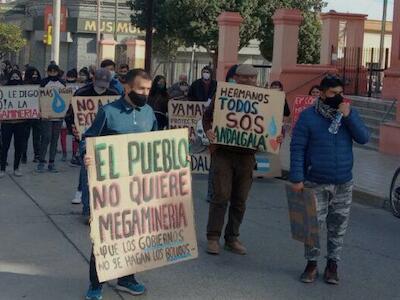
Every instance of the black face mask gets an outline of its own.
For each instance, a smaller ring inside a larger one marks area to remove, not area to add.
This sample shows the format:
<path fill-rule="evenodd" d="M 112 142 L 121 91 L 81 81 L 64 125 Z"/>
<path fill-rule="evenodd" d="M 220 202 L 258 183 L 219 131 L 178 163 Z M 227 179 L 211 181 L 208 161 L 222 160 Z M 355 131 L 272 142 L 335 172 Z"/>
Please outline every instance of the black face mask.
<path fill-rule="evenodd" d="M 57 76 L 49 76 L 49 80 L 52 81 L 58 81 L 59 79 L 59 77 Z"/>
<path fill-rule="evenodd" d="M 125 75 L 119 75 L 119 81 L 122 83 L 126 83 L 127 79 L 126 81 L 127 76 Z"/>
<path fill-rule="evenodd" d="M 67 80 L 67 83 L 76 83 L 78 81 L 74 80 Z"/>
<path fill-rule="evenodd" d="M 132 91 L 128 94 L 128 95 L 131 100 L 133 103 L 134 104 L 139 107 L 143 107 L 147 102 L 148 96 L 137 94 L 136 92 Z"/>
<path fill-rule="evenodd" d="M 22 82 L 19 80 L 9 80 L 8 84 L 11 85 L 18 85 Z"/>
<path fill-rule="evenodd" d="M 343 102 L 343 97 L 339 94 L 338 94 L 333 97 L 327 97 L 324 102 L 332 108 L 334 109 L 338 109 L 340 104 Z"/>

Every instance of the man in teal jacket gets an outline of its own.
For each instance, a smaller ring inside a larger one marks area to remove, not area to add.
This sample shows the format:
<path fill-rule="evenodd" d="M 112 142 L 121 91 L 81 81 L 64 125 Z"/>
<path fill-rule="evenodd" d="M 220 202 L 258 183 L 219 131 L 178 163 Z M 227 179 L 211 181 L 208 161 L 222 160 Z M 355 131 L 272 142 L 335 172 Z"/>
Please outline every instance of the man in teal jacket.
<path fill-rule="evenodd" d="M 143 69 L 135 69 L 128 72 L 127 77 L 127 83 L 124 96 L 120 99 L 104 106 L 100 108 L 92 125 L 85 133 L 84 137 L 90 137 L 123 134 L 148 132 L 157 130 L 157 122 L 152 108 L 147 104 L 147 100 L 152 82 L 150 77 Z M 92 251 L 90 263 L 90 286 L 86 296 L 86 300 L 98 300 L 102 299 L 102 285 L 99 281 L 96 270 L 95 262 L 95 258 Z M 118 279 L 116 289 L 135 295 L 139 295 L 144 293 L 145 289 L 144 285 L 136 281 L 134 274 Z M 84 162 L 86 167 L 93 164 L 93 158 L 85 156 Z M 85 147 L 83 142 L 81 147 Z"/>
<path fill-rule="evenodd" d="M 337 273 L 337 263 L 340 259 L 340 253 L 342 249 L 344 237 L 348 224 L 352 199 L 353 179 L 352 175 L 353 161 L 353 141 L 365 145 L 369 139 L 369 133 L 356 110 L 343 100 L 343 82 L 335 76 L 326 76 L 321 83 L 321 96 L 316 101 L 315 105 L 305 110 L 301 115 L 294 129 L 291 145 L 291 159 L 290 180 L 293 184 L 293 190 L 300 193 L 305 187 L 312 188 L 317 198 L 317 213 L 320 226 L 326 222 L 328 231 L 327 258 L 327 264 L 324 275 L 325 282 L 332 284 L 338 284 L 339 280 Z M 309 247 L 305 246 L 305 256 L 308 261 L 305 271 L 301 276 L 301 281 L 308 283 L 314 282 L 318 274 L 317 267 L 317 260 L 320 254 L 320 247 Z"/>

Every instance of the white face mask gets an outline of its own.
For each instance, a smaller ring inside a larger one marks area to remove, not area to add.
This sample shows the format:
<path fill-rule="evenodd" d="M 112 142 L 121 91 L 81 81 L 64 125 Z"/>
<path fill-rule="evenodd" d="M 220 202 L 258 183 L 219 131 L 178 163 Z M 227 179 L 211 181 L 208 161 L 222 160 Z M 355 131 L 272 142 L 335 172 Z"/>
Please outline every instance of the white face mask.
<path fill-rule="evenodd" d="M 116 74 L 116 72 L 114 71 L 110 71 L 112 79 L 113 78 L 114 78 Z"/>
<path fill-rule="evenodd" d="M 180 89 L 182 92 L 186 92 L 188 90 L 188 86 L 184 85 L 182 85 L 181 84 Z"/>
<path fill-rule="evenodd" d="M 15 74 L 13 74 L 10 79 L 10 80 L 15 81 L 20 81 L 21 80 L 19 76 Z"/>
<path fill-rule="evenodd" d="M 94 85 L 94 89 L 96 93 L 100 95 L 106 92 L 107 89 L 105 88 L 101 88 Z"/>
<path fill-rule="evenodd" d="M 205 73 L 202 74 L 202 76 L 204 80 L 209 80 L 210 78 L 210 73 L 205 72 Z"/>

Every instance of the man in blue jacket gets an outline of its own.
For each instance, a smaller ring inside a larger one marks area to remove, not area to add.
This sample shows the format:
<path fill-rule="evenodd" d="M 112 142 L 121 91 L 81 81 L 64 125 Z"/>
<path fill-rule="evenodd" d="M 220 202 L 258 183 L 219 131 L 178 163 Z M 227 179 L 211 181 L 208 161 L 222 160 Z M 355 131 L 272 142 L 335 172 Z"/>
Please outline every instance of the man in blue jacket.
<path fill-rule="evenodd" d="M 321 95 L 314 105 L 304 111 L 294 129 L 291 145 L 291 161 L 290 178 L 295 192 L 301 192 L 305 187 L 313 189 L 317 199 L 317 212 L 320 228 L 326 221 L 328 234 L 327 251 L 327 264 L 324 275 L 325 282 L 332 284 L 338 284 L 337 264 L 340 259 L 340 253 L 342 249 L 344 237 L 348 224 L 352 199 L 353 180 L 352 176 L 353 158 L 353 141 L 365 145 L 369 139 L 369 133 L 356 110 L 343 101 L 343 82 L 335 76 L 326 76 L 321 83 Z M 305 257 L 308 261 L 305 271 L 301 276 L 301 281 L 305 283 L 314 282 L 318 275 L 317 262 L 320 252 L 319 248 L 305 246 Z M 338 131 L 330 130 L 331 125 L 335 120 L 341 123 Z"/>

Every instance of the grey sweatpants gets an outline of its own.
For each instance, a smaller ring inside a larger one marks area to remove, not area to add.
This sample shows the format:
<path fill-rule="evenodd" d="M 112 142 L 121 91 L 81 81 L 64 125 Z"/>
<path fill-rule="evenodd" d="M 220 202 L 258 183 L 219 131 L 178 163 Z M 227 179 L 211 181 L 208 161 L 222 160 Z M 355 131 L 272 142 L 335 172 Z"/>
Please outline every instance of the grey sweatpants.
<path fill-rule="evenodd" d="M 340 254 L 343 246 L 344 238 L 348 225 L 352 200 L 353 182 L 351 181 L 345 184 L 337 185 L 306 183 L 305 186 L 312 189 L 315 193 L 317 200 L 317 212 L 320 229 L 321 229 L 326 221 L 327 228 L 327 258 L 336 261 L 340 261 Z M 312 261 L 316 261 L 320 255 L 320 249 L 316 247 L 311 247 L 305 246 L 305 259 Z"/>
<path fill-rule="evenodd" d="M 50 143 L 49 158 L 49 164 L 54 162 L 57 150 L 57 146 L 63 121 L 58 121 L 41 120 L 41 132 L 42 140 L 41 138 L 40 157 L 40 162 L 44 162 L 46 159 L 46 155 Z"/>

